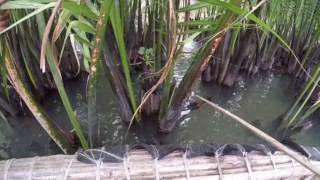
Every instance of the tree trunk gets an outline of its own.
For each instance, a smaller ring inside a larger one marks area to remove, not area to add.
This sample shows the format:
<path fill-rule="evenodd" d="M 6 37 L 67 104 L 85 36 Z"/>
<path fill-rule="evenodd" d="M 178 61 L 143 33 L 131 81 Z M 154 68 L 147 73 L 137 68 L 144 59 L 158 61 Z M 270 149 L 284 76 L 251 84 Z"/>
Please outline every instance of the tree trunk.
<path fill-rule="evenodd" d="M 254 33 L 256 32 L 252 29 L 248 29 L 248 31 L 247 29 L 241 38 L 240 37 L 240 42 L 242 42 L 237 51 L 237 54 L 233 57 L 232 58 L 233 62 L 235 62 L 235 66 L 231 67 L 228 74 L 227 74 L 223 84 L 229 87 L 233 85 L 239 72 L 242 65 L 249 53 L 252 47 L 253 42 L 252 44 L 253 38 L 255 37 Z"/>

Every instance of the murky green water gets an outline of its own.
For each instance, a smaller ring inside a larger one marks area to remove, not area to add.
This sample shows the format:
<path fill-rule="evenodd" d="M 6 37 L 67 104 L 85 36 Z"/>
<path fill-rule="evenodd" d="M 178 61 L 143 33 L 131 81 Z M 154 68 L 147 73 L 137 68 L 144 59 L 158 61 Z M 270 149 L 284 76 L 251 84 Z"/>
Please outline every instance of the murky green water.
<path fill-rule="evenodd" d="M 191 111 L 186 109 L 181 116 L 181 123 L 171 134 L 163 135 L 157 133 L 155 125 L 155 119 L 144 120 L 141 125 L 134 126 L 126 138 L 124 137 L 126 132 L 126 127 L 122 125 L 117 110 L 116 102 L 108 83 L 104 83 L 99 83 L 99 87 L 97 105 L 97 118 L 100 123 L 99 130 L 102 143 L 108 145 L 140 143 L 169 144 L 206 143 L 263 143 L 252 134 L 230 118 L 216 111 L 207 105 L 202 105 L 201 108 Z M 212 101 L 227 109 L 250 122 L 260 122 L 260 128 L 272 134 L 276 127 L 272 122 L 280 115 L 287 110 L 294 100 L 294 95 L 290 89 L 290 77 L 273 72 L 268 74 L 260 74 L 253 78 L 239 77 L 235 86 L 231 88 L 221 87 L 214 83 L 208 84 L 199 83 L 193 94 L 197 94 L 207 97 L 212 97 Z M 18 118 L 8 118 L 8 120 L 14 122 L 15 128 L 11 129 L 1 122 L 0 125 L 1 130 L 0 135 L 0 156 L 3 158 L 15 157 L 16 158 L 28 156 L 43 155 L 59 153 L 58 148 L 52 143 L 47 135 L 32 117 L 20 117 Z M 66 88 L 74 109 L 81 122 L 81 126 L 88 132 L 88 123 L 86 97 L 85 91 L 86 83 L 86 75 L 81 75 L 75 80 L 66 83 Z M 58 122 L 65 130 L 70 131 L 71 127 L 68 121 L 67 116 L 56 92 L 51 92 L 43 103 L 48 114 Z M 320 136 L 317 132 L 320 127 L 316 126 L 308 131 L 301 133 L 295 137 L 298 142 L 305 145 L 320 146 L 318 139 Z M 187 54 L 180 57 L 175 68 L 177 81 L 181 80 L 183 74 L 191 61 L 190 55 Z M 189 51 L 195 48 L 191 45 L 186 47 L 184 51 Z M 107 81 L 103 73 L 99 76 L 103 82 Z"/>

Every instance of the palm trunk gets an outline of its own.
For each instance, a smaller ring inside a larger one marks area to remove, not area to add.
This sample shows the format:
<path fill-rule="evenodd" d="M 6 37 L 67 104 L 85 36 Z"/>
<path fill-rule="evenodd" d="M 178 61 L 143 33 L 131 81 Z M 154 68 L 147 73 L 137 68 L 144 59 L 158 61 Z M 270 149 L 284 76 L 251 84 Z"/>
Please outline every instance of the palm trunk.
<path fill-rule="evenodd" d="M 214 32 L 215 32 L 216 37 L 206 44 L 204 48 L 195 56 L 196 61 L 191 64 L 179 86 L 176 91 L 180 93 L 174 93 L 172 101 L 172 104 L 168 110 L 166 117 L 160 120 L 160 131 L 165 132 L 171 132 L 177 123 L 185 102 L 189 95 L 196 81 L 199 77 L 208 63 L 211 58 L 213 54 L 217 49 L 222 41 L 227 30 L 230 22 L 233 20 L 234 16 L 232 12 L 227 12 L 220 20 L 220 24 L 219 24 Z M 241 0 L 236 0 L 235 3 L 240 6 Z"/>
<path fill-rule="evenodd" d="M 38 103 L 36 101 L 30 92 L 27 88 L 20 76 L 21 76 L 17 70 L 10 57 L 9 56 L 9 52 L 5 53 L 7 54 L 5 58 L 5 65 L 8 71 L 8 74 L 15 89 L 26 104 L 29 109 L 40 124 L 52 139 L 60 148 L 64 153 L 73 153 L 75 150 L 72 148 L 70 138 L 64 133 L 62 129 L 57 126 L 52 120 L 50 120 L 48 116 Z"/>

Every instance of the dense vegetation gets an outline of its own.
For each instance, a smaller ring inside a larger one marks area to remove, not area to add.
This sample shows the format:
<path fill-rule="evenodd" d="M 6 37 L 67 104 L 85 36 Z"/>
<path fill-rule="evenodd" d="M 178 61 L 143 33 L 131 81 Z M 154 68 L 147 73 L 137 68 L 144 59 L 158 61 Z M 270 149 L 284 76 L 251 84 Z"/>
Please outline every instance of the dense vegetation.
<path fill-rule="evenodd" d="M 40 102 L 45 97 L 47 89 L 56 89 L 59 93 L 65 109 L 82 147 L 86 150 L 89 146 L 87 139 L 95 146 L 99 146 L 99 133 L 94 133 L 90 138 L 86 137 L 70 104 L 64 86 L 64 79 L 76 77 L 80 72 L 88 73 L 87 95 L 88 107 L 88 117 L 91 122 L 96 122 L 97 85 L 100 80 L 96 77 L 104 67 L 108 75 L 108 79 L 117 98 L 121 119 L 130 127 L 132 123 L 138 122 L 146 116 L 154 116 L 161 132 L 171 132 L 177 123 L 181 112 L 186 103 L 194 85 L 201 76 L 203 82 L 217 81 L 221 85 L 232 86 L 240 73 L 253 76 L 260 71 L 267 71 L 275 68 L 292 75 L 297 82 L 302 86 L 301 93 L 292 107 L 282 118 L 282 128 L 290 131 L 301 127 L 302 123 L 320 107 L 320 101 L 313 97 L 319 95 L 320 65 L 318 61 L 320 56 L 319 34 L 320 28 L 320 0 L 250 0 L 246 1 L 240 0 L 201 0 L 194 2 L 187 0 L 107 0 L 103 1 L 85 0 L 27 0 L 13 0 L 5 3 L 1 8 L 10 10 L 11 25 L 1 32 L 0 42 L 0 73 L 2 88 L 0 92 L 0 115 L 4 120 L 6 114 L 17 115 L 21 106 L 26 106 L 49 135 L 64 152 L 71 152 L 75 150 L 71 135 L 63 131 L 41 107 Z M 179 85 L 173 77 L 175 61 L 184 45 L 193 41 L 201 43 L 201 48 L 193 54 L 193 60 Z M 21 97 L 23 104 L 17 103 Z M 91 126 L 91 131 L 95 132 L 95 127 Z M 313 104 L 309 106 L 310 98 Z"/>

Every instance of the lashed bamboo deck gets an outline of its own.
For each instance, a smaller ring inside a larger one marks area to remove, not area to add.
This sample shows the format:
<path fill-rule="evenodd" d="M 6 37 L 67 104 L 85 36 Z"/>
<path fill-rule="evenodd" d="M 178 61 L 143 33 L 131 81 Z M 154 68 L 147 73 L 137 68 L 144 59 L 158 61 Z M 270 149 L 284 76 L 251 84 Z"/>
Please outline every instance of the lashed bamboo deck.
<path fill-rule="evenodd" d="M 299 164 L 283 153 L 277 153 L 271 156 L 259 155 L 250 153 L 245 156 L 239 156 L 229 155 L 218 157 L 201 156 L 192 158 L 186 158 L 185 153 L 179 152 L 174 152 L 160 160 L 153 159 L 147 151 L 143 150 L 133 150 L 128 153 L 127 158 L 123 158 L 122 163 L 110 163 L 96 162 L 96 164 L 88 164 L 77 161 L 76 155 L 57 155 L 45 157 L 39 157 L 20 159 L 14 159 L 0 162 L 0 179 L 9 180 L 9 179 L 20 180 L 30 179 L 39 180 L 52 180 L 75 179 L 79 180 L 102 179 L 188 179 L 211 179 L 209 180 L 230 179 L 238 180 L 247 179 L 317 179 L 310 171 Z M 311 161 L 313 165 L 320 168 L 320 162 L 316 161 Z"/>

